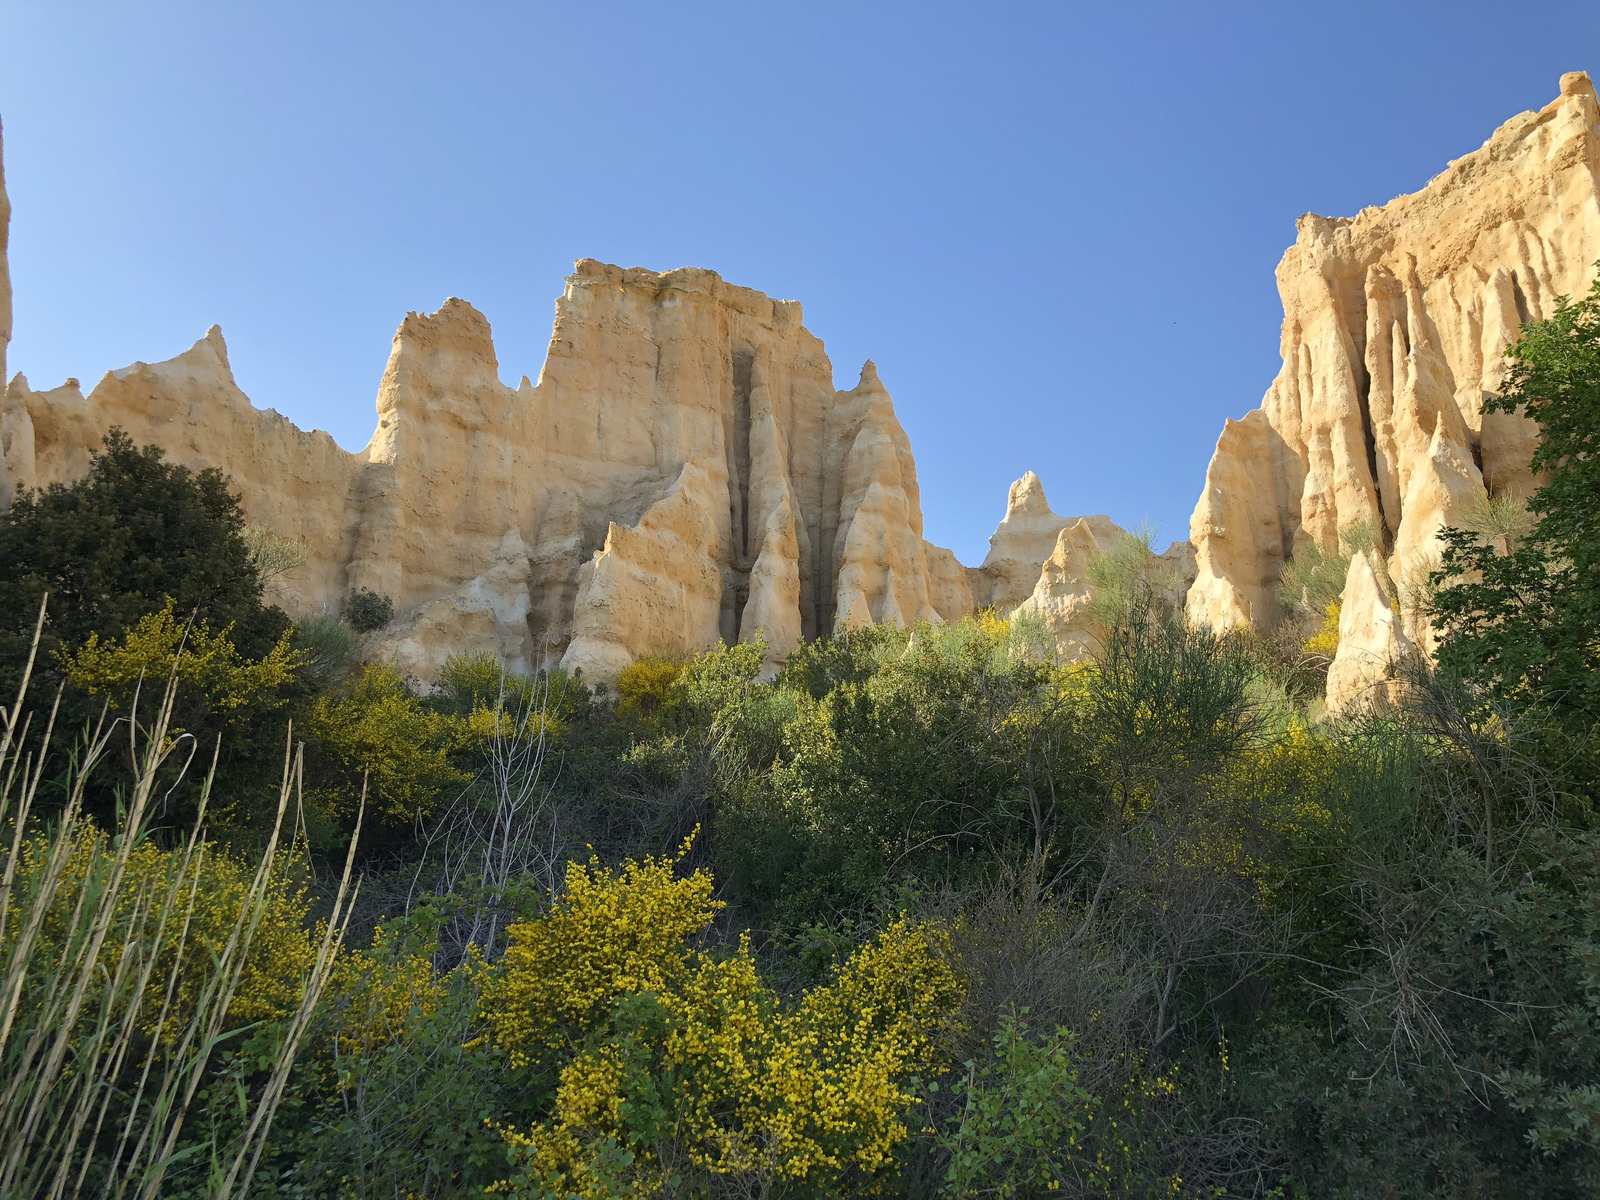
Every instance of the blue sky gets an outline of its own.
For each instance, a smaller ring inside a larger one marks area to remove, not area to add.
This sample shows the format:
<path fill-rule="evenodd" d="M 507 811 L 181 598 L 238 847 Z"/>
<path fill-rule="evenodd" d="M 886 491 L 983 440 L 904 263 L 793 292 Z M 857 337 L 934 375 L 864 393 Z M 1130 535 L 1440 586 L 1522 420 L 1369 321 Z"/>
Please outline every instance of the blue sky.
<path fill-rule="evenodd" d="M 692 264 L 803 305 L 845 388 L 873 357 L 916 448 L 928 537 L 980 562 L 1013 478 L 1037 470 L 1058 513 L 1102 512 L 1182 538 L 1223 418 L 1254 408 L 1277 369 L 1279 310 L 1272 271 L 1303 211 L 1343 216 L 1418 187 L 1515 113 L 1553 100 L 1561 71 L 1600 70 L 1600 5 L 1590 0 L 1424 3 L 772 4 L 73 4 L 0 1 L 0 120 L 4 120 L 16 326 L 9 362 L 38 388 L 176 354 L 220 322 L 240 384 L 256 400 L 357 450 L 372 432 L 375 389 L 400 317 L 461 295 L 493 323 L 503 379 L 538 375 L 561 282 L 578 256 L 662 270 Z"/>

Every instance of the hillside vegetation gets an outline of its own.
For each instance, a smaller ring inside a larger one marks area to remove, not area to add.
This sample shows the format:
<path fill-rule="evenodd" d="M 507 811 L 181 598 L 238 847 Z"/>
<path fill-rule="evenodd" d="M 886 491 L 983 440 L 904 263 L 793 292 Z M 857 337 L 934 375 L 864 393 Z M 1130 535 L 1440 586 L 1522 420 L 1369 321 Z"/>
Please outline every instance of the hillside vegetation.
<path fill-rule="evenodd" d="M 382 664 L 361 664 L 358 640 L 393 610 L 373 593 L 296 626 L 269 603 L 273 573 L 293 569 L 296 550 L 247 525 L 222 476 L 190 473 L 112 433 L 83 482 L 20 498 L 0 521 L 0 678 L 11 701 L 0 738 L 0 1195 L 13 1196 L 1039 1197 L 1580 1197 L 1600 1192 L 1600 634 L 1600 289 L 1523 333 L 1500 406 L 1540 422 L 1543 486 L 1520 517 L 1452 531 L 1432 591 L 1438 664 L 1397 664 L 1385 713 L 1325 721 L 1312 698 L 1338 635 L 1321 557 L 1285 582 L 1287 635 L 1212 634 L 1168 607 L 1142 544 L 1100 563 L 1102 637 L 1090 662 L 1062 664 L 1042 626 L 985 613 L 952 626 L 870 627 L 807 644 L 768 682 L 760 644 L 633 664 L 609 690 L 551 671 L 523 678 L 491 658 L 453 658 L 428 695 Z"/>

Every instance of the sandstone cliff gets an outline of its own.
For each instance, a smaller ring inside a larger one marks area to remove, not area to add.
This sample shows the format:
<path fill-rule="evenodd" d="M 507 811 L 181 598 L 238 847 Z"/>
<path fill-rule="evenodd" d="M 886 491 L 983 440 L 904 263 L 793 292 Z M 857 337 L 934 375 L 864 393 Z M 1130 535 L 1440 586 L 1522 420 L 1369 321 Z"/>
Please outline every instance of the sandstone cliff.
<path fill-rule="evenodd" d="M 1352 559 L 1340 605 L 1339 642 L 1336 655 L 1328 670 L 1326 693 L 1327 710 L 1334 714 L 1360 709 L 1385 710 L 1397 704 L 1403 684 L 1403 670 L 1417 650 L 1402 629 L 1398 599 L 1380 578 L 1380 572 L 1366 553 L 1357 553 Z"/>
<path fill-rule="evenodd" d="M 1341 532 L 1364 522 L 1376 531 L 1391 574 L 1402 589 L 1436 560 L 1438 530 L 1487 493 L 1523 496 L 1536 485 L 1527 469 L 1537 430 L 1524 416 L 1482 415 L 1482 400 L 1502 385 L 1504 351 L 1523 322 L 1549 316 L 1558 297 L 1586 292 L 1600 251 L 1600 108 L 1586 74 L 1564 75 L 1558 98 L 1544 109 L 1508 120 L 1480 149 L 1454 162 L 1421 191 L 1342 220 L 1306 214 L 1276 273 L 1284 310 L 1281 370 L 1258 410 L 1224 425 L 1190 526 L 1199 572 L 1186 604 L 1191 619 L 1220 628 L 1278 620 L 1276 592 L 1283 564 L 1309 541 L 1335 552 Z M 1375 618 L 1372 597 L 1358 585 L 1367 622 Z M 1343 670 L 1330 683 L 1347 692 Z"/>
<path fill-rule="evenodd" d="M 191 467 L 218 467 L 233 477 L 250 520 L 306 544 L 307 562 L 283 580 L 283 602 L 296 615 L 337 610 L 351 590 L 365 587 L 394 598 L 397 619 L 370 639 L 365 651 L 429 681 L 450 653 L 491 651 L 521 670 L 558 662 L 602 681 L 644 654 L 680 654 L 762 635 L 775 666 L 801 641 L 850 622 L 960 618 L 973 604 L 955 557 L 923 541 L 920 496 L 910 445 L 872 363 L 852 391 L 835 391 L 824 346 L 802 326 L 800 305 L 728 284 L 711 271 L 687 269 L 662 274 L 581 260 L 568 280 L 538 383 L 502 384 L 488 321 L 463 300 L 402 321 L 377 395 L 378 427 L 364 452 L 348 454 L 323 433 L 301 431 L 275 412 L 256 409 L 234 382 L 221 332 L 215 328 L 177 359 L 109 372 L 86 397 L 75 382 L 39 393 L 19 374 L 4 393 L 6 485 L 37 486 L 78 476 L 112 424 Z"/>

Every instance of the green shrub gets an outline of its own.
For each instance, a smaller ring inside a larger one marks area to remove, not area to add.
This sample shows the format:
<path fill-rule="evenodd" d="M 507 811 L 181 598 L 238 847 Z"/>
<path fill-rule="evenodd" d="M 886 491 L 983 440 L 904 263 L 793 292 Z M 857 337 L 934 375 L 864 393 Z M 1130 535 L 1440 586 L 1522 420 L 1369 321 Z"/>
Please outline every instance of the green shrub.
<path fill-rule="evenodd" d="M 357 661 L 359 646 L 349 627 L 337 618 L 323 615 L 307 617 L 295 624 L 293 635 L 293 647 L 302 653 L 305 661 L 304 675 L 317 691 L 326 691 L 343 682 Z"/>
<path fill-rule="evenodd" d="M 393 620 L 394 606 L 392 599 L 386 595 L 380 595 L 364 587 L 350 595 L 346 605 L 346 620 L 352 628 L 361 633 L 371 632 L 385 627 Z"/>
<path fill-rule="evenodd" d="M 280 609 L 262 604 L 262 580 L 246 539 L 242 512 L 225 476 L 213 469 L 195 473 L 167 462 L 157 446 L 136 447 L 120 429 L 112 429 L 81 480 L 17 496 L 0 520 L 0 692 L 13 696 L 30 644 L 43 593 L 50 593 L 49 617 L 41 643 L 40 666 L 47 668 L 56 649 L 83 643 L 92 632 L 104 639 L 116 637 L 170 600 L 182 619 L 197 613 L 219 630 L 231 626 L 228 637 L 248 659 L 268 654 L 290 624 Z"/>

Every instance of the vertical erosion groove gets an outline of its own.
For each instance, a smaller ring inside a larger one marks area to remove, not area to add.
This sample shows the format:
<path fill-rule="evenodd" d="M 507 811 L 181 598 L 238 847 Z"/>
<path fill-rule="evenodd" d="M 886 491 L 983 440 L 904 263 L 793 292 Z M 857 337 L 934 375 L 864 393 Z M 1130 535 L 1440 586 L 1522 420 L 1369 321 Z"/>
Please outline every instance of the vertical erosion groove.
<path fill-rule="evenodd" d="M 1377 513 L 1380 539 L 1387 543 L 1388 531 L 1379 479 L 1376 437 L 1370 406 L 1371 378 L 1367 363 L 1369 289 L 1373 267 L 1357 277 L 1346 280 L 1335 291 L 1339 315 L 1346 337 L 1346 351 L 1355 391 L 1370 482 Z"/>
<path fill-rule="evenodd" d="M 743 611 L 748 599 L 751 556 L 749 520 L 751 397 L 754 353 L 746 348 L 734 352 L 732 359 L 733 402 L 732 407 L 732 431 L 727 444 L 732 563 L 735 578 L 733 612 L 734 637 L 739 637 Z"/>
<path fill-rule="evenodd" d="M 749 511 L 749 477 L 751 466 L 750 441 L 750 412 L 753 360 L 753 352 L 742 350 L 735 353 L 732 360 L 733 400 L 733 427 L 728 449 L 728 462 L 733 549 L 741 569 L 748 570 L 750 553 L 748 523 Z"/>

